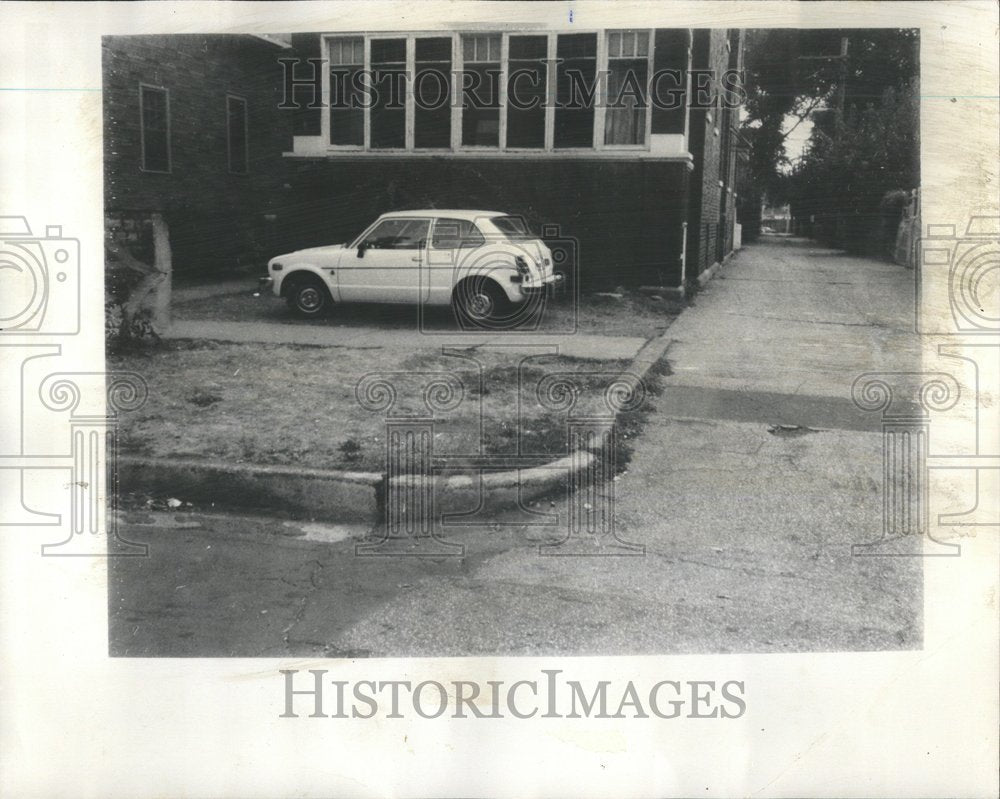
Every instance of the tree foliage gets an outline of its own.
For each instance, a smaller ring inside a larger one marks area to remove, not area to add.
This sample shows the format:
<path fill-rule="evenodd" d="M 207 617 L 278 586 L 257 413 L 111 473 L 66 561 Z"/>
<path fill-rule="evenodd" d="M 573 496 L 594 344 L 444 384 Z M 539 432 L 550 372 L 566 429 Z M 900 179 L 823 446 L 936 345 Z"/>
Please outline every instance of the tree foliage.
<path fill-rule="evenodd" d="M 917 31 L 897 29 L 857 30 L 750 30 L 746 42 L 747 99 L 743 133 L 752 145 L 750 168 L 751 184 L 759 195 L 775 203 L 791 202 L 794 214 L 875 213 L 887 191 L 916 188 L 918 140 Z M 785 147 L 790 130 L 807 119 L 814 124 L 803 158 L 791 163 Z M 848 53 L 841 58 L 845 39 Z"/>

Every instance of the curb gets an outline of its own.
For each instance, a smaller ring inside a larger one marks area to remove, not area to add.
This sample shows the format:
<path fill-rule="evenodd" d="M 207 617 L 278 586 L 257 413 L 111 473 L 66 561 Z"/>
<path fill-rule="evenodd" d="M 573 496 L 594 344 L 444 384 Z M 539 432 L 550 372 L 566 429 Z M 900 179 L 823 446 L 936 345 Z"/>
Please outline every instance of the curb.
<path fill-rule="evenodd" d="M 231 507 L 236 504 L 257 510 L 266 509 L 297 512 L 334 521 L 369 521 L 376 518 L 377 498 L 383 481 L 382 474 L 299 468 L 290 466 L 230 464 L 224 462 L 120 455 L 117 460 L 116 480 L 118 492 L 144 492 Z"/>
<path fill-rule="evenodd" d="M 258 510 L 277 510 L 337 522 L 377 523 L 384 517 L 385 477 L 382 473 L 313 469 L 276 465 L 231 464 L 226 462 L 119 455 L 115 479 L 118 492 L 143 492 L 182 498 L 189 501 Z M 504 471 L 434 477 L 433 498 L 436 513 L 468 515 L 514 507 L 569 485 L 570 477 L 590 469 L 596 457 L 590 451 L 578 450 L 542 465 Z M 673 342 L 664 335 L 646 342 L 624 371 L 642 380 Z M 396 486 L 405 490 L 409 478 L 396 477 Z"/>

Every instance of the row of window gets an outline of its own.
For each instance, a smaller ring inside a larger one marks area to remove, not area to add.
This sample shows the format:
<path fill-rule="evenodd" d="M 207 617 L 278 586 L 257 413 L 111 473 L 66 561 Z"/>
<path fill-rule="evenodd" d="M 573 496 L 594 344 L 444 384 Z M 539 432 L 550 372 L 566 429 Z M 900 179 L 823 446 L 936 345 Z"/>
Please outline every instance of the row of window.
<path fill-rule="evenodd" d="M 328 98 L 329 145 L 348 149 L 389 150 L 476 148 L 540 150 L 646 145 L 648 141 L 648 103 L 652 50 L 649 30 L 606 31 L 600 49 L 598 34 L 472 34 L 457 36 L 347 36 L 327 39 L 329 64 Z M 620 100 L 612 104 L 595 103 L 592 94 L 599 71 L 607 76 L 606 95 Z M 457 109 L 451 108 L 455 77 L 461 72 Z M 555 105 L 550 104 L 550 81 L 554 81 Z M 363 77 L 370 76 L 370 90 Z"/>
<path fill-rule="evenodd" d="M 170 98 L 168 89 L 141 84 L 139 88 L 140 98 L 141 169 L 151 172 L 171 172 Z M 244 98 L 228 95 L 225 104 L 227 153 L 228 169 L 232 174 L 246 174 L 248 170 L 248 104 Z"/>

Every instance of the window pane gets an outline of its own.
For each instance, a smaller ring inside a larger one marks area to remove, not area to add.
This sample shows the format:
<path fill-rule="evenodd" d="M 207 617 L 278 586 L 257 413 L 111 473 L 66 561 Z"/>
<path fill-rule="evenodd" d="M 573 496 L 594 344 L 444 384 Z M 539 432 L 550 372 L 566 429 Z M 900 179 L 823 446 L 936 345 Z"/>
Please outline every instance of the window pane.
<path fill-rule="evenodd" d="M 596 34 L 564 34 L 557 37 L 557 57 L 562 58 L 596 58 Z"/>
<path fill-rule="evenodd" d="M 637 55 L 641 57 L 648 57 L 649 51 L 648 47 L 649 43 L 649 31 L 637 31 Z"/>
<path fill-rule="evenodd" d="M 143 169 L 151 171 L 170 171 L 168 130 L 167 91 L 146 87 L 141 87 L 141 119 L 143 154 Z"/>
<path fill-rule="evenodd" d="M 500 62 L 489 62 L 465 64 L 463 79 L 462 144 L 468 146 L 478 146 L 499 147 L 499 118 L 500 114 L 499 93 Z M 485 40 L 489 37 L 476 37 Z"/>
<path fill-rule="evenodd" d="M 406 47 L 405 39 L 375 39 L 371 41 L 371 57 L 373 63 L 405 63 L 406 55 L 405 51 Z"/>
<path fill-rule="evenodd" d="M 509 40 L 509 59 L 545 59 L 547 55 L 547 36 L 543 35 L 526 35 L 524 36 L 511 36 Z"/>
<path fill-rule="evenodd" d="M 485 239 L 473 222 L 468 220 L 446 219 L 439 219 L 435 222 L 432 243 L 432 248 L 440 249 L 475 248 L 485 243 Z"/>
<path fill-rule="evenodd" d="M 501 37 L 497 35 L 465 35 L 463 39 L 463 57 L 466 62 L 498 62 L 500 58 Z"/>
<path fill-rule="evenodd" d="M 621 53 L 621 33 L 609 33 L 608 46 L 608 53 L 609 57 L 619 56 Z"/>
<path fill-rule="evenodd" d="M 246 102 L 242 99 L 230 97 L 227 101 L 227 117 L 229 171 L 236 173 L 246 173 L 248 169 Z"/>
<path fill-rule="evenodd" d="M 414 107 L 414 147 L 419 148 L 449 148 L 451 143 L 451 51 L 452 41 L 448 36 L 415 40 Z"/>
<path fill-rule="evenodd" d="M 617 58 L 609 60 L 608 90 L 604 137 L 605 144 L 632 145 L 645 144 L 645 134 L 648 78 L 648 59 L 633 59 Z"/>
<path fill-rule="evenodd" d="M 545 103 L 547 95 L 547 75 L 546 64 L 547 36 L 511 36 L 509 47 L 507 122 L 507 147 L 543 149 L 545 137 Z"/>
<path fill-rule="evenodd" d="M 491 217 L 491 222 L 509 239 L 515 240 L 528 238 L 530 235 L 522 218 L 514 216 Z"/>
<path fill-rule="evenodd" d="M 420 38 L 415 41 L 415 58 L 417 62 L 451 62 L 451 50 L 452 42 L 450 37 L 435 37 L 433 38 Z"/>
<path fill-rule="evenodd" d="M 558 148 L 593 147 L 596 70 L 596 34 L 570 34 L 557 36 L 557 58 L 561 59 L 557 66 L 557 102 L 555 113 L 554 146 Z"/>
<path fill-rule="evenodd" d="M 362 146 L 364 142 L 364 122 L 363 95 L 361 91 L 361 82 L 363 70 L 363 40 L 359 37 L 331 40 L 331 61 L 337 65 L 330 70 L 330 143 L 336 145 Z M 334 53 L 340 53 L 339 61 L 334 60 Z"/>
<path fill-rule="evenodd" d="M 429 224 L 429 220 L 423 219 L 386 219 L 367 235 L 363 243 L 368 249 L 420 249 L 426 246 Z"/>
<path fill-rule="evenodd" d="M 405 90 L 406 86 L 405 59 L 405 39 L 371 40 L 371 63 L 374 94 L 370 115 L 371 147 L 376 149 L 405 148 Z"/>

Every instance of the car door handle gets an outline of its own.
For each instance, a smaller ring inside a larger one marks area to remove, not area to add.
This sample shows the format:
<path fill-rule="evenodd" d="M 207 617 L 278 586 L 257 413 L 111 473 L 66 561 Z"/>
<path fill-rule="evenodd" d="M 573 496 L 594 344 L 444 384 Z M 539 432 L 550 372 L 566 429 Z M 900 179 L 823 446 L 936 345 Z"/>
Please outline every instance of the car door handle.
<path fill-rule="evenodd" d="M 418 262 L 422 259 L 418 256 L 414 257 L 411 257 L 411 261 L 416 262 Z"/>

